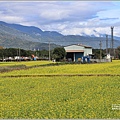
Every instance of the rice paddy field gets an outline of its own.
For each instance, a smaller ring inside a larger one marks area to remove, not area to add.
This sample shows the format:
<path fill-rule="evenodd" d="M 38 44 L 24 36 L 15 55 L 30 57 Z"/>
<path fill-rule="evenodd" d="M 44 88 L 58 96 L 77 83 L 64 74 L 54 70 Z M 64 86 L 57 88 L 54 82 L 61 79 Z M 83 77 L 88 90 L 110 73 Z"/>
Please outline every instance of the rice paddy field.
<path fill-rule="evenodd" d="M 120 60 L 116 60 L 110 63 L 88 64 L 72 64 L 56 65 L 54 63 L 47 61 L 41 61 L 19 62 L 10 62 L 0 63 L 0 67 L 14 66 L 23 65 L 27 67 L 25 69 L 13 70 L 5 72 L 0 72 L 0 118 L 7 119 L 30 119 L 28 118 L 35 119 L 97 119 L 116 119 L 120 118 Z M 48 64 L 54 64 L 49 66 Z"/>

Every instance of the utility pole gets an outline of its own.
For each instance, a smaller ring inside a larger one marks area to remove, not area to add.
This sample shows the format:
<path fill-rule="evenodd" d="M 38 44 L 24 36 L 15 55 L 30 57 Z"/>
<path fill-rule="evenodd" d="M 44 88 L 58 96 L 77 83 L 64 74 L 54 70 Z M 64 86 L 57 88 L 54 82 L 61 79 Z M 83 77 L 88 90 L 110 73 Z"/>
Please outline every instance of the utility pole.
<path fill-rule="evenodd" d="M 40 58 L 40 56 L 39 51 L 40 51 L 38 47 L 38 58 Z"/>
<path fill-rule="evenodd" d="M 106 56 L 108 53 L 108 35 L 106 33 Z"/>
<path fill-rule="evenodd" d="M 50 60 L 50 40 L 49 42 L 49 62 Z"/>
<path fill-rule="evenodd" d="M 18 60 L 18 49 L 16 49 L 17 51 L 17 62 Z"/>
<path fill-rule="evenodd" d="M 19 62 L 20 60 L 20 47 L 19 49 Z"/>
<path fill-rule="evenodd" d="M 114 26 L 111 26 L 111 54 L 114 58 L 114 45 L 113 32 Z"/>
<path fill-rule="evenodd" d="M 101 63 L 102 55 L 102 50 L 101 52 L 102 45 L 101 40 L 99 46 L 100 44 L 100 61 Z"/>

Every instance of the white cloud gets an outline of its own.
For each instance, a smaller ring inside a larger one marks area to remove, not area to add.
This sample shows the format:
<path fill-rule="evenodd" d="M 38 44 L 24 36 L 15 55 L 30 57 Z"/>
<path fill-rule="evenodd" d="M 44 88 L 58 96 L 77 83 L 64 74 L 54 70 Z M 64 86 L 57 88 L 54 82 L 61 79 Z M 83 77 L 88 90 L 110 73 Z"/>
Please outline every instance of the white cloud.
<path fill-rule="evenodd" d="M 57 12 L 54 8 L 53 10 L 49 10 L 49 13 L 48 10 L 44 10 L 44 11 L 40 13 L 40 17 L 41 17 L 48 20 L 54 20 L 52 21 L 57 20 L 61 20 L 68 17 L 69 12 L 67 11 L 61 10 L 57 10 Z"/>
<path fill-rule="evenodd" d="M 120 10 L 120 2 L 109 2 L 111 1 L 106 2 L 80 1 L 39 1 L 31 2 L 33 1 L 18 2 L 14 1 L 12 2 L 0 2 L 0 21 L 3 21 L 11 23 L 19 23 L 23 25 L 34 26 L 39 27 L 43 30 L 56 31 L 60 32 L 64 34 L 82 34 L 83 32 L 88 35 L 93 34 L 93 30 L 95 30 L 103 34 L 110 33 L 110 26 L 115 26 L 115 34 L 120 36 L 120 33 L 116 31 L 119 30 L 120 24 L 119 19 L 120 21 L 120 14 L 119 16 Z"/>

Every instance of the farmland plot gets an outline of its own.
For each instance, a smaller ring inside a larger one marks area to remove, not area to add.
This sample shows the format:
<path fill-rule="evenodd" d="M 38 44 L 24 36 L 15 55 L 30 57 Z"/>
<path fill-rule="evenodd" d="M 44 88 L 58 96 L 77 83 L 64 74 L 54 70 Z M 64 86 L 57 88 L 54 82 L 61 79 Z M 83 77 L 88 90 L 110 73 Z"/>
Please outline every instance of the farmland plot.
<path fill-rule="evenodd" d="M 120 76 L 115 75 L 118 75 L 120 70 L 120 65 L 119 61 L 115 61 L 112 63 L 98 64 L 72 65 L 50 66 L 41 67 L 33 68 L 25 70 L 18 70 L 0 74 L 0 118 L 26 118 L 24 119 L 33 118 L 37 118 L 42 119 L 40 118 L 48 119 L 56 118 L 60 119 L 65 118 L 75 118 L 73 119 L 82 118 L 114 118 L 116 119 L 120 117 L 120 109 L 119 107 L 120 103 L 120 99 L 119 95 L 120 91 Z M 51 77 L 47 76 L 43 76 L 39 77 L 29 76 L 30 75 L 40 75 L 38 74 L 45 75 L 54 75 Z M 95 76 L 98 74 L 114 74 L 115 76 Z M 67 74 L 73 74 L 76 76 L 53 76 L 56 74 L 62 75 Z M 94 74 L 94 76 L 81 76 L 77 76 L 77 74 Z M 113 109 L 113 105 L 117 105 L 117 109 Z M 14 75 L 14 77 L 10 77 L 10 75 Z M 28 75 L 26 77 L 21 75 Z"/>

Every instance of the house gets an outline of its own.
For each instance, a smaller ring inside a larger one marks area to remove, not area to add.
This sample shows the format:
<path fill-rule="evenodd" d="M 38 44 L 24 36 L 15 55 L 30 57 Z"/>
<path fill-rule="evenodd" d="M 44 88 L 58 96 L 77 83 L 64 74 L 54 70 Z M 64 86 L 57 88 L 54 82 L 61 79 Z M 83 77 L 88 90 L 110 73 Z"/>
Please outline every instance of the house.
<path fill-rule="evenodd" d="M 79 61 L 77 60 L 83 57 L 83 56 L 87 56 L 92 55 L 92 47 L 80 44 L 76 44 L 78 45 L 69 45 L 64 47 L 65 50 L 67 54 L 66 57 L 67 60 L 71 59 L 73 61 Z"/>

